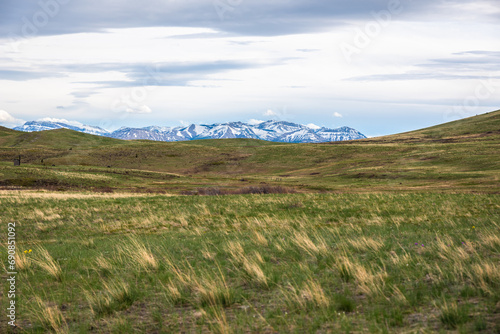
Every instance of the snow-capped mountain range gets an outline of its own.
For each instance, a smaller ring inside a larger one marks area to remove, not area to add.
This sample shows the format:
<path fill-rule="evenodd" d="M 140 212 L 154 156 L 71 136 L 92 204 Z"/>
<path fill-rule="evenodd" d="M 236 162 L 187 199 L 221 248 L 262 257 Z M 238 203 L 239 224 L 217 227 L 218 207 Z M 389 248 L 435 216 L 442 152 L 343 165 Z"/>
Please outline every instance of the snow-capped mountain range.
<path fill-rule="evenodd" d="M 23 125 L 13 129 L 28 132 L 49 130 L 65 128 L 90 134 L 128 140 L 144 139 L 158 141 L 180 141 L 206 139 L 251 138 L 277 142 L 298 143 L 313 143 L 362 139 L 367 138 L 357 130 L 345 126 L 336 129 L 322 128 L 314 128 L 299 124 L 283 121 L 277 121 L 271 120 L 257 124 L 249 124 L 241 122 L 235 122 L 207 125 L 200 125 L 192 124 L 188 126 L 172 127 L 165 127 L 153 126 L 141 128 L 133 128 L 123 127 L 115 131 L 111 132 L 96 126 L 85 125 L 78 122 L 73 122 L 62 120 L 54 121 L 44 120 L 27 122 Z"/>
<path fill-rule="evenodd" d="M 39 121 L 30 121 L 25 123 L 24 125 L 13 128 L 15 130 L 27 132 L 32 132 L 50 130 L 64 128 L 95 135 L 104 136 L 108 136 L 112 133 L 106 130 L 96 126 L 91 126 L 82 124 L 78 122 L 73 122 L 64 120 L 52 121 L 44 120 Z"/>

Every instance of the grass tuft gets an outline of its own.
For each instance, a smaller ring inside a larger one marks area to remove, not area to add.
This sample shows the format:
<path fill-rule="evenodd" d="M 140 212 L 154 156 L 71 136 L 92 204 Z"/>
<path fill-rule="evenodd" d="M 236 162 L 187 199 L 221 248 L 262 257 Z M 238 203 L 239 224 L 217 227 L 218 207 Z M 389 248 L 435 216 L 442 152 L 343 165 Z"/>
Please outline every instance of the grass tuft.
<path fill-rule="evenodd" d="M 455 302 L 449 304 L 445 301 L 440 308 L 440 313 L 439 318 L 442 324 L 452 329 L 456 329 L 460 325 L 465 324 L 469 318 L 467 309 L 464 307 L 458 307 Z"/>
<path fill-rule="evenodd" d="M 354 311 L 356 306 L 355 301 L 351 298 L 343 294 L 340 294 L 336 296 L 336 309 L 341 312 L 350 312 Z"/>
<path fill-rule="evenodd" d="M 154 270 L 158 269 L 158 263 L 156 259 L 150 250 L 134 236 L 129 237 L 129 244 L 126 244 L 119 247 L 121 253 L 127 256 L 133 261 L 135 265 L 145 270 Z"/>
<path fill-rule="evenodd" d="M 45 248 L 39 247 L 33 251 L 33 259 L 34 263 L 51 276 L 58 281 L 62 281 L 62 271 L 60 266 L 53 258 Z"/>
<path fill-rule="evenodd" d="M 138 298 L 138 292 L 133 288 L 132 288 L 126 283 L 118 279 L 113 279 L 103 284 L 103 289 L 100 291 L 90 290 L 92 291 L 85 291 L 85 295 L 94 316 L 99 317 L 105 316 L 111 314 L 116 311 L 127 308 Z"/>
<path fill-rule="evenodd" d="M 35 295 L 35 301 L 32 305 L 31 312 L 45 330 L 49 331 L 53 331 L 56 333 L 69 333 L 67 325 L 63 315 L 59 308 L 56 306 L 50 306 L 46 303 L 38 296 Z"/>

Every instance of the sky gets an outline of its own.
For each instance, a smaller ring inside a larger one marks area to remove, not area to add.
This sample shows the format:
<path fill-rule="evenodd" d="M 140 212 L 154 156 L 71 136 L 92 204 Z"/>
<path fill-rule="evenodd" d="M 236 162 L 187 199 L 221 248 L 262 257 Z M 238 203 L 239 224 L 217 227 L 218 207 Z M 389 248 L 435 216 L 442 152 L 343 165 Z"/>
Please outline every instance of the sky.
<path fill-rule="evenodd" d="M 115 130 L 121 127 L 176 126 L 187 124 L 209 124 L 236 121 L 255 123 L 271 119 L 332 128 L 349 126 L 371 137 L 408 131 L 500 109 L 500 1 L 496 0 L 265 0 L 153 0 L 147 1 L 85 0 L 0 0 L 0 126 L 15 127 L 27 121 L 47 119 L 77 122 Z"/>

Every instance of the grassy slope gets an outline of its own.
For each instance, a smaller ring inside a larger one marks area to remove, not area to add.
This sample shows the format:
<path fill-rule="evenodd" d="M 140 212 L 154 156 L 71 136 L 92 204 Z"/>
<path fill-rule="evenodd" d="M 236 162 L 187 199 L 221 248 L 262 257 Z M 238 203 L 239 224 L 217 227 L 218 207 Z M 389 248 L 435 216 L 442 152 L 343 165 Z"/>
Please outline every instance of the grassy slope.
<path fill-rule="evenodd" d="M 0 127 L 0 145 L 3 147 L 10 147 L 30 149 L 50 147 L 54 149 L 65 149 L 69 147 L 81 147 L 88 148 L 101 146 L 118 145 L 123 144 L 123 141 L 111 138 L 95 136 L 67 129 L 61 129 L 38 132 L 20 132 L 2 127 Z"/>
<path fill-rule="evenodd" d="M 243 139 L 227 140 L 207 140 L 173 143 L 142 141 L 123 141 L 78 133 L 68 130 L 59 130 L 36 133 L 21 133 L 0 129 L 0 158 L 9 162 L 1 166 L 4 179 L 18 180 L 23 178 L 24 173 L 9 167 L 11 159 L 21 153 L 26 163 L 26 173 L 38 174 L 41 166 L 55 166 L 54 170 L 60 169 L 77 173 L 89 173 L 83 166 L 94 166 L 93 172 L 110 176 L 109 182 L 102 182 L 94 185 L 90 182 L 77 183 L 59 178 L 49 180 L 51 184 L 58 184 L 62 187 L 108 187 L 119 189 L 143 188 L 151 190 L 178 191 L 204 186 L 235 188 L 264 183 L 292 187 L 306 191 L 387 191 L 439 190 L 496 192 L 498 188 L 500 164 L 500 110 L 490 113 L 421 130 L 389 136 L 358 141 L 317 144 L 285 144 Z M 163 181 L 171 174 L 158 174 L 153 178 L 149 172 L 142 176 L 140 171 L 152 171 L 182 175 L 174 183 Z M 134 173 L 134 178 L 121 177 L 127 173 Z"/>
<path fill-rule="evenodd" d="M 407 135 L 431 138 L 438 138 L 461 137 L 465 138 L 476 137 L 473 135 L 485 135 L 494 133 L 499 134 L 500 132 L 500 111 L 495 111 L 480 115 L 435 126 L 394 136 L 396 138 Z"/>

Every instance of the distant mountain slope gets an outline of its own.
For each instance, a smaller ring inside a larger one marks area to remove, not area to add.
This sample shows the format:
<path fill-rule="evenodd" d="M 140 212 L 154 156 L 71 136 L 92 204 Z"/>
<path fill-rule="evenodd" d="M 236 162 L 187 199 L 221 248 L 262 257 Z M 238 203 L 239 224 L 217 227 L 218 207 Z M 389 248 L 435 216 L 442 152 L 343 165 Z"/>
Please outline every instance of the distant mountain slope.
<path fill-rule="evenodd" d="M 96 135 L 105 136 L 109 136 L 110 132 L 99 127 L 86 125 L 76 122 L 77 125 L 73 125 L 66 123 L 62 122 L 44 121 L 30 121 L 22 125 L 13 129 L 16 130 L 26 132 L 35 132 L 39 131 L 52 130 L 64 128 L 80 132 Z"/>
<path fill-rule="evenodd" d="M 362 139 L 367 138 L 357 130 L 347 127 L 343 127 L 336 129 L 323 128 L 313 129 L 303 125 L 282 121 L 267 121 L 256 125 L 252 125 L 241 122 L 235 122 L 207 125 L 192 125 L 180 127 L 165 127 L 153 126 L 141 128 L 124 128 L 111 132 L 95 126 L 82 125 L 76 126 L 61 122 L 39 121 L 32 121 L 14 129 L 26 132 L 32 132 L 65 128 L 85 133 L 127 140 L 132 140 L 175 141 L 182 141 L 202 139 L 232 139 L 236 138 L 257 139 L 276 142 L 299 143 L 314 143 Z"/>

